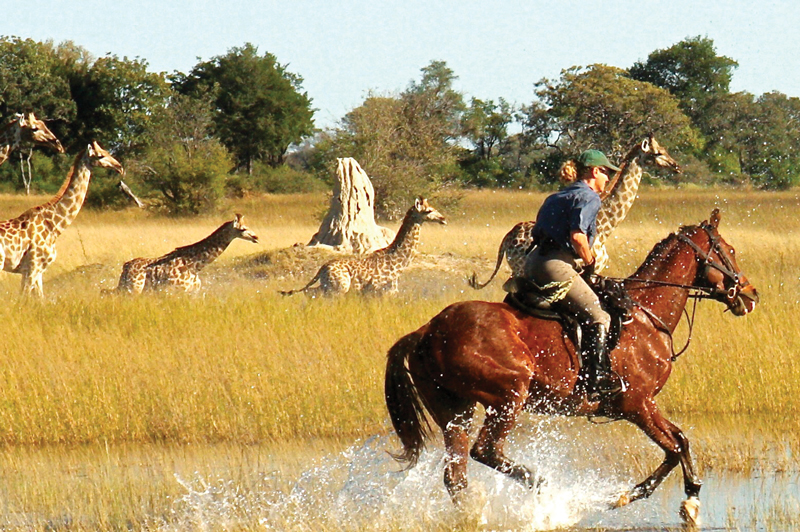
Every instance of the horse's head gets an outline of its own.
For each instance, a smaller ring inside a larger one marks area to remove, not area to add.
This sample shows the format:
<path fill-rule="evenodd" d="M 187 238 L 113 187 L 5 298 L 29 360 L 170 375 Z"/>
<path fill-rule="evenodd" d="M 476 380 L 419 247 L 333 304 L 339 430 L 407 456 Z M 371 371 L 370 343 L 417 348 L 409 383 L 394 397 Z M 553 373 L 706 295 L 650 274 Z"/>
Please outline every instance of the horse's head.
<path fill-rule="evenodd" d="M 683 233 L 683 240 L 691 245 L 701 263 L 695 281 L 696 286 L 712 289 L 711 294 L 713 298 L 725 303 L 734 315 L 743 316 L 753 311 L 759 300 L 757 290 L 747 279 L 736 262 L 735 251 L 733 247 L 723 239 L 718 230 L 720 218 L 719 210 L 715 209 L 708 220 Z"/>

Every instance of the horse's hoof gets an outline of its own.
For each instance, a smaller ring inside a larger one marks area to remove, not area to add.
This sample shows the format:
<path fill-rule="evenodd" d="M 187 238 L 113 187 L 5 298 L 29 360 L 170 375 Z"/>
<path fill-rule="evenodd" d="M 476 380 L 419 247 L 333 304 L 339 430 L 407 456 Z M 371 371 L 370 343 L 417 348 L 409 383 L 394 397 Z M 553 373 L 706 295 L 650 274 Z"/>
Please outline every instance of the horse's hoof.
<path fill-rule="evenodd" d="M 692 496 L 682 502 L 679 513 L 680 516 L 683 521 L 685 527 L 690 530 L 696 529 L 700 523 L 699 513 L 700 511 L 700 502 L 698 498 L 694 496 Z"/>
<path fill-rule="evenodd" d="M 630 494 L 626 493 L 619 497 L 617 501 L 616 501 L 611 505 L 613 509 L 621 508 L 628 505 L 631 501 Z"/>

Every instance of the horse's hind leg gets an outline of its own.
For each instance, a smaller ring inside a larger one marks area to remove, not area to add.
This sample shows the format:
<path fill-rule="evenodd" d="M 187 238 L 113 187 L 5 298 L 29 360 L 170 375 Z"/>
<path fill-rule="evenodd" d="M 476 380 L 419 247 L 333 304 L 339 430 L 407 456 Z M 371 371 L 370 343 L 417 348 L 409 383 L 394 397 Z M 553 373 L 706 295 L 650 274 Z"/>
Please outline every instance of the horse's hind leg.
<path fill-rule="evenodd" d="M 537 477 L 525 466 L 515 463 L 504 455 L 503 448 L 507 437 L 524 405 L 526 393 L 512 393 L 512 398 L 505 403 L 499 408 L 487 407 L 485 420 L 477 439 L 470 452 L 471 457 L 477 461 L 511 477 L 531 489 L 537 488 L 541 483 L 542 479 Z"/>
<path fill-rule="evenodd" d="M 444 483 L 451 497 L 457 505 L 461 502 L 462 495 L 467 486 L 467 464 L 469 449 L 469 438 L 468 434 L 475 408 L 475 402 L 451 394 L 438 387 L 435 383 L 417 375 L 416 383 L 425 404 L 431 416 L 442 431 L 446 454 L 446 461 L 444 475 Z"/>

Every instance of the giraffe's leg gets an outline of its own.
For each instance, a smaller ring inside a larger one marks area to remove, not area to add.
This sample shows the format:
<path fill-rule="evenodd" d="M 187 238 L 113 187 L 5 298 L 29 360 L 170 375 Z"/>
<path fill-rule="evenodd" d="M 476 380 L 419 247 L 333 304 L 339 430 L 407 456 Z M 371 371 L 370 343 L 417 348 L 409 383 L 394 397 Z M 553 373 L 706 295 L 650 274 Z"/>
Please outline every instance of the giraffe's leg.
<path fill-rule="evenodd" d="M 329 270 L 324 275 L 320 277 L 320 288 L 325 295 L 335 295 L 347 293 L 351 287 L 351 276 L 346 271 L 342 272 L 337 272 Z"/>

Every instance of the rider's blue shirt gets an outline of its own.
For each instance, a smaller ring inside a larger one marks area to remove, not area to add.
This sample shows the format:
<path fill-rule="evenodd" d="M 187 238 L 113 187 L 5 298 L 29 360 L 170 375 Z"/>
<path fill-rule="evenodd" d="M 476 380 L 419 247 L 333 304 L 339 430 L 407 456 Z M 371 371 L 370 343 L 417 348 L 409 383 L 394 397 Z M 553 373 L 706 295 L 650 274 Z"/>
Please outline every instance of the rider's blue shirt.
<path fill-rule="evenodd" d="M 583 181 L 578 181 L 546 198 L 538 213 L 534 233 L 540 241 L 549 237 L 565 249 L 574 252 L 570 236 L 571 232 L 577 230 L 587 235 L 590 247 L 593 243 L 596 233 L 596 218 L 601 205 L 600 196 Z"/>

